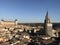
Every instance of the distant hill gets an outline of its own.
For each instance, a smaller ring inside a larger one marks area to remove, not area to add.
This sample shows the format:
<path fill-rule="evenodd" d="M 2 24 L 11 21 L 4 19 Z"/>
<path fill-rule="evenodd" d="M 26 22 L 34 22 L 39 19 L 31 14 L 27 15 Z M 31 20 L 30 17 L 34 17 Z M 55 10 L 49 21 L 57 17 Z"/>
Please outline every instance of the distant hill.
<path fill-rule="evenodd" d="M 21 24 L 25 25 L 36 26 L 43 26 L 45 24 L 43 23 L 18 23 L 19 25 L 23 25 Z"/>
<path fill-rule="evenodd" d="M 60 23 L 53 23 L 53 27 L 54 29 L 58 29 L 59 28 L 60 30 Z"/>
<path fill-rule="evenodd" d="M 44 23 L 17 23 L 20 25 L 24 24 L 23 25 L 35 26 L 44 26 Z M 60 23 L 52 23 L 53 25 L 54 30 L 55 29 L 60 28 Z"/>

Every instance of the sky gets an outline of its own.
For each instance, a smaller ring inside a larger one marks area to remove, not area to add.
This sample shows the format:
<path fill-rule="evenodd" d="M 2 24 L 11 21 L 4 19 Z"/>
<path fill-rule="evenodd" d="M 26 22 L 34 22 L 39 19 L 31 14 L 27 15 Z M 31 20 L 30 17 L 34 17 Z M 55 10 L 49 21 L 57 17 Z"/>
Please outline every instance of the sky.
<path fill-rule="evenodd" d="M 48 11 L 48 12 L 51 22 L 60 22 L 60 0 L 0 0 L 0 21 L 1 19 L 8 20 L 13 20 L 18 19 L 18 22 L 23 23 L 39 23 L 44 22 L 44 20 L 46 15 L 47 9 Z"/>

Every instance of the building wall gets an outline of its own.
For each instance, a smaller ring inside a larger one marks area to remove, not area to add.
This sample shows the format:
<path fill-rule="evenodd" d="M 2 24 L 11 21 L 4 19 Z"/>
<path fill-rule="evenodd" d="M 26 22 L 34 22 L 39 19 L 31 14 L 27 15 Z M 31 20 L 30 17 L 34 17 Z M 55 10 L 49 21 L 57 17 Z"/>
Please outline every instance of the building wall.
<path fill-rule="evenodd" d="M 47 35 L 51 36 L 52 38 L 52 24 L 47 24 L 47 30 L 46 31 Z"/>
<path fill-rule="evenodd" d="M 17 25 L 17 21 L 1 21 L 0 23 L 0 27 L 15 27 Z"/>

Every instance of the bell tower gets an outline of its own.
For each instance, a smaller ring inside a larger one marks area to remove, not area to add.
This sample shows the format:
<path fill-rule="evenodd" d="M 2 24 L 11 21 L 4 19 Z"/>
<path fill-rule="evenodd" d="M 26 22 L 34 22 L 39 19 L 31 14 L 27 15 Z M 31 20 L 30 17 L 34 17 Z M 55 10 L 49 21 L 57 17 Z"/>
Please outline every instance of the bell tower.
<path fill-rule="evenodd" d="M 52 22 L 51 24 L 50 19 L 48 15 L 48 11 L 47 11 L 44 22 L 44 26 L 45 34 L 52 37 Z"/>

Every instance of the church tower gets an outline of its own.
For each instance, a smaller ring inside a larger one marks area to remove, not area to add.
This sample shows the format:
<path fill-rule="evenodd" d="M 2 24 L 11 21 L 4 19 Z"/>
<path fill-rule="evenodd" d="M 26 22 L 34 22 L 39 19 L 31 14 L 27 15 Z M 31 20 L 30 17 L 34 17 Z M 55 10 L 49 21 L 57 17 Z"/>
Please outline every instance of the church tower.
<path fill-rule="evenodd" d="M 48 11 L 47 10 L 46 16 L 44 22 L 44 26 L 45 34 L 48 36 L 52 37 L 52 22 L 51 24 L 50 19 L 48 15 Z"/>

